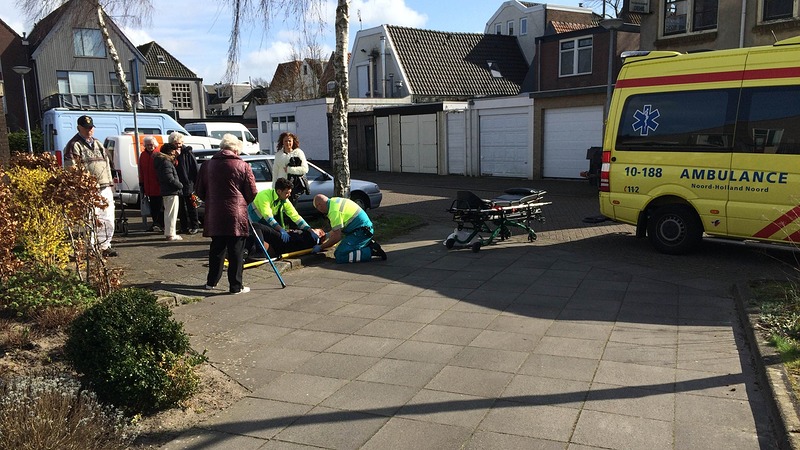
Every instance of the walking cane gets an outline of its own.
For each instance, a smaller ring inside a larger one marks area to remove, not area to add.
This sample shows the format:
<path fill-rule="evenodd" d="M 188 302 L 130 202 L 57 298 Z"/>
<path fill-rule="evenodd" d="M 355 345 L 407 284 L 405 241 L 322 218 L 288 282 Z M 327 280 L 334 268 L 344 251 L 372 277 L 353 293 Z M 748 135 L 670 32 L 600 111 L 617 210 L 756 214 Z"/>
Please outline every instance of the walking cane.
<path fill-rule="evenodd" d="M 258 236 L 252 222 L 249 222 L 251 230 L 254 234 L 254 236 L 265 255 L 272 268 L 281 284 L 281 287 L 285 289 L 286 285 L 268 253 L 261 240 Z"/>

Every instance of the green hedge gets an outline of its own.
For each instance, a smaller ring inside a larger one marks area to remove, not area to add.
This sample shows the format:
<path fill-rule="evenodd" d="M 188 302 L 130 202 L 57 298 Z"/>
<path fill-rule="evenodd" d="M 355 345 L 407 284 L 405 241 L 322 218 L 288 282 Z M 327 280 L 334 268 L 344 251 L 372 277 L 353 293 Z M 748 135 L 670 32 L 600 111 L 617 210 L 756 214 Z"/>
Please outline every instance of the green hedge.
<path fill-rule="evenodd" d="M 199 378 L 194 368 L 206 360 L 204 356 L 190 353 L 189 339 L 179 323 L 171 319 L 171 313 L 168 308 L 157 303 L 157 298 L 151 292 L 140 289 L 122 289 L 111 293 L 73 322 L 65 348 L 67 357 L 78 371 L 85 375 L 100 399 L 113 404 L 131 414 L 148 413 L 171 407 L 188 398 L 199 388 Z"/>

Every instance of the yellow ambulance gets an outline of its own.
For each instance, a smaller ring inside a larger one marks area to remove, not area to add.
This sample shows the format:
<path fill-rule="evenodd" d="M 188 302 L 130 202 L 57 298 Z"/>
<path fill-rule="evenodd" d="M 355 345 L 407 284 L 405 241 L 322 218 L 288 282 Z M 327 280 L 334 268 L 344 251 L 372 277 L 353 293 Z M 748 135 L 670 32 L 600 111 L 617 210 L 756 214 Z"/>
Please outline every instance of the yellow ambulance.
<path fill-rule="evenodd" d="M 609 111 L 604 140 L 599 195 L 601 214 L 613 220 L 637 226 L 637 237 L 647 236 L 657 250 L 671 254 L 681 254 L 696 248 L 705 232 L 709 236 L 800 244 L 800 37 L 793 37 L 768 46 L 684 54 L 669 51 L 623 52 L 624 63 L 618 77 Z"/>

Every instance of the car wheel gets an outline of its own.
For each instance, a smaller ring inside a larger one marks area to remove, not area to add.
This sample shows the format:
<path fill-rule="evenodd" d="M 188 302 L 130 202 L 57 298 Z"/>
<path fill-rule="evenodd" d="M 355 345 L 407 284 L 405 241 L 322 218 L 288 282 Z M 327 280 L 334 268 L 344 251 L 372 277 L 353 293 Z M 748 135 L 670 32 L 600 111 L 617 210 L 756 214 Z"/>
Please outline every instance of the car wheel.
<path fill-rule="evenodd" d="M 669 205 L 658 208 L 654 211 L 648 221 L 648 237 L 651 243 L 658 251 L 668 254 L 684 254 L 690 251 L 699 244 L 702 238 L 702 225 L 692 209 L 683 205 Z"/>
<path fill-rule="evenodd" d="M 367 196 L 361 192 L 355 192 L 350 194 L 350 199 L 355 202 L 358 206 L 364 210 L 369 209 L 369 201 Z"/>

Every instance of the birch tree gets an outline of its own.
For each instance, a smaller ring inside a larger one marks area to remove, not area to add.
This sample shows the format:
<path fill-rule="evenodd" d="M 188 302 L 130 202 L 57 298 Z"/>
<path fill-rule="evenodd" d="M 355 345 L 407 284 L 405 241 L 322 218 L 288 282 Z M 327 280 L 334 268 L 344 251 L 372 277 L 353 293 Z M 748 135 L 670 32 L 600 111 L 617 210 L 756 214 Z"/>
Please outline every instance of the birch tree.
<path fill-rule="evenodd" d="M 111 38 L 105 18 L 107 14 L 116 17 L 115 22 L 139 25 L 145 20 L 149 19 L 153 9 L 151 0 L 18 0 L 18 5 L 28 18 L 35 22 L 46 16 L 59 7 L 66 5 L 65 17 L 69 17 L 73 25 L 87 25 L 91 22 L 97 25 L 101 32 L 108 53 L 113 62 L 122 97 L 124 110 L 132 111 L 132 102 L 123 65 L 116 48 Z M 93 11 L 93 15 L 87 15 L 85 11 Z"/>
<path fill-rule="evenodd" d="M 240 55 L 240 36 L 243 25 L 253 18 L 260 18 L 266 32 L 269 28 L 272 17 L 296 17 L 299 31 L 305 35 L 311 35 L 321 32 L 324 28 L 325 18 L 322 13 L 326 4 L 325 0 L 225 0 L 232 12 L 232 26 L 229 41 L 227 70 L 225 76 L 226 82 L 234 82 L 238 76 L 238 63 Z M 348 77 L 347 68 L 348 56 L 349 9 L 348 0 L 337 0 L 335 19 L 336 46 L 333 58 L 334 62 L 336 86 L 332 114 L 332 133 L 334 185 L 334 196 L 348 197 L 350 189 L 350 173 L 348 155 Z"/>

